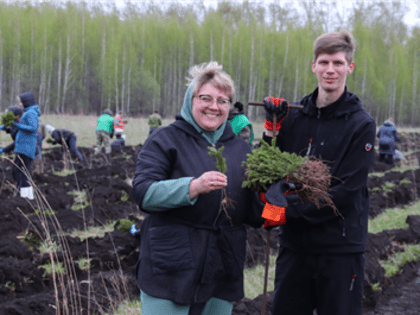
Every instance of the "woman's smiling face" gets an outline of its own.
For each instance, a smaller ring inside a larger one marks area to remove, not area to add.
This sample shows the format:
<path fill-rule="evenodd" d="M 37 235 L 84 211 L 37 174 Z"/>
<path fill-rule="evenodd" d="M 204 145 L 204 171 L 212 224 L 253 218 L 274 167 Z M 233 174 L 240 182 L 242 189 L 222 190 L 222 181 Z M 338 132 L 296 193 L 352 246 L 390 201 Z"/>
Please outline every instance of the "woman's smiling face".
<path fill-rule="evenodd" d="M 205 83 L 194 96 L 192 100 L 192 114 L 196 122 L 200 128 L 206 131 L 213 131 L 218 129 L 228 117 L 230 106 L 230 98 L 223 92 L 210 83 Z"/>

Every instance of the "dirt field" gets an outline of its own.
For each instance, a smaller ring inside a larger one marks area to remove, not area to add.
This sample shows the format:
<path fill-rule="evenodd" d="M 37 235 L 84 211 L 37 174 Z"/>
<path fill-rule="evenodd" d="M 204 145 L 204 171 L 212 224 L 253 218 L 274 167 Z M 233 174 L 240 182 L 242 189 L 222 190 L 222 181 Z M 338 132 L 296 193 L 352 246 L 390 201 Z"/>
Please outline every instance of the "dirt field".
<path fill-rule="evenodd" d="M 119 219 L 129 219 L 137 223 L 141 223 L 141 214 L 131 196 L 130 182 L 134 174 L 135 161 L 141 146 L 113 150 L 110 159 L 104 156 L 94 157 L 92 148 L 80 148 L 86 162 L 67 167 L 75 173 L 58 173 L 65 168 L 59 147 L 44 151 L 44 173 L 32 175 L 40 197 L 37 202 L 29 202 L 16 196 L 9 182 L 13 182 L 11 172 L 11 162 L 4 159 L 0 160 L 0 228 L 3 236 L 0 241 L 0 314 L 56 314 L 55 304 L 59 306 L 62 314 L 102 314 L 111 310 L 123 300 L 139 297 L 139 291 L 135 275 L 135 268 L 139 252 L 138 241 L 128 232 L 124 233 L 119 230 Z M 405 230 L 387 230 L 377 234 L 369 234 L 366 253 L 364 315 L 393 314 L 403 315 L 420 314 L 420 262 L 405 264 L 402 274 L 387 279 L 378 260 L 384 260 L 392 254 L 401 250 L 400 243 L 414 244 L 420 242 L 420 216 L 411 216 L 407 220 L 409 228 Z M 401 172 L 389 172 L 383 177 L 369 177 L 369 190 L 382 186 L 387 182 L 395 182 L 394 188 L 385 193 L 379 189 L 370 196 L 370 215 L 373 219 L 388 207 L 402 206 L 418 199 L 420 191 L 420 169 Z M 267 231 L 250 229 L 248 235 L 247 268 L 264 262 L 264 244 Z M 251 315 L 261 314 L 262 296 L 252 300 L 245 299 L 236 303 L 232 314 Z M 69 233 L 78 229 L 81 236 L 86 226 L 95 226 L 106 233 L 103 237 L 84 239 Z M 412 151 L 420 146 L 419 134 L 411 134 L 400 146 L 400 151 Z M 48 263 L 57 271 L 61 262 L 67 272 L 54 276 L 46 271 Z M 271 245 L 273 255 L 277 250 L 276 233 L 272 230 Z M 390 167 L 375 162 L 371 171 L 383 171 Z M 413 153 L 407 157 L 410 163 L 418 165 L 418 153 Z M 90 260 L 90 269 L 83 268 L 82 258 Z M 109 221 L 118 223 L 107 232 L 106 227 Z M 379 284 L 381 290 L 374 291 L 371 284 Z M 50 249 L 42 252 L 38 249 L 41 244 Z M 401 179 L 410 179 L 409 183 L 400 184 Z M 268 307 L 271 303 L 272 293 L 268 294 Z"/>

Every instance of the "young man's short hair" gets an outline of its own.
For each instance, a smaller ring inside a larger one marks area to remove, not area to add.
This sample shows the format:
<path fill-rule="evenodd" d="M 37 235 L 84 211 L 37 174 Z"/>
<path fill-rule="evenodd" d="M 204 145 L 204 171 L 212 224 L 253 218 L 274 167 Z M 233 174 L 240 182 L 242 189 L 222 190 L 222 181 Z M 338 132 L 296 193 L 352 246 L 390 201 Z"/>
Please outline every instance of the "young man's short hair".
<path fill-rule="evenodd" d="M 314 62 L 316 61 L 319 55 L 324 53 L 328 54 L 332 54 L 343 51 L 346 55 L 347 62 L 350 64 L 353 60 L 354 53 L 356 50 L 356 42 L 351 33 L 346 30 L 342 30 L 338 32 L 327 33 L 320 36 L 315 40 L 313 49 L 314 57 Z"/>

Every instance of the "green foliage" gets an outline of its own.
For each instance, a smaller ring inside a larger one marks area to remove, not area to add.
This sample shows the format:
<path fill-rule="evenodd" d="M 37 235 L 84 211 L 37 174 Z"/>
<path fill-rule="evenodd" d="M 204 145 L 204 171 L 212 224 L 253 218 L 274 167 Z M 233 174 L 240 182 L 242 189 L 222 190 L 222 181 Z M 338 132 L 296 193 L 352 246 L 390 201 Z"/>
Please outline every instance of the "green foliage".
<path fill-rule="evenodd" d="M 400 185 L 405 184 L 409 184 L 412 182 L 408 179 L 405 178 L 400 181 Z"/>
<path fill-rule="evenodd" d="M 375 291 L 380 291 L 383 289 L 380 287 L 380 283 L 373 283 L 375 284 L 371 284 L 372 290 Z"/>
<path fill-rule="evenodd" d="M 126 233 L 130 231 L 131 227 L 134 223 L 133 221 L 126 219 L 120 219 L 119 222 L 118 228 L 121 232 Z"/>
<path fill-rule="evenodd" d="M 252 154 L 247 154 L 248 159 L 241 164 L 247 168 L 246 172 L 248 179 L 241 184 L 243 188 L 249 188 L 253 190 L 266 190 L 269 185 L 285 177 L 305 164 L 308 160 L 307 158 L 296 155 L 295 153 L 281 152 L 279 148 L 275 146 L 275 137 L 270 145 L 263 140 L 261 142 L 262 146 L 254 150 Z"/>
<path fill-rule="evenodd" d="M 5 125 L 3 126 L 8 127 L 12 125 L 15 121 L 15 117 L 12 111 L 7 111 L 6 113 L 1 116 L 1 125 Z"/>
<path fill-rule="evenodd" d="M 45 142 L 48 143 L 52 143 L 53 141 L 54 140 L 50 137 L 46 139 Z"/>
<path fill-rule="evenodd" d="M 209 155 L 216 158 L 216 160 L 215 164 L 217 169 L 222 173 L 226 173 L 227 169 L 227 166 L 226 161 L 222 154 L 223 150 L 224 150 L 224 146 L 223 146 L 218 150 L 211 146 L 209 146 L 208 149 L 209 150 L 208 155 Z"/>

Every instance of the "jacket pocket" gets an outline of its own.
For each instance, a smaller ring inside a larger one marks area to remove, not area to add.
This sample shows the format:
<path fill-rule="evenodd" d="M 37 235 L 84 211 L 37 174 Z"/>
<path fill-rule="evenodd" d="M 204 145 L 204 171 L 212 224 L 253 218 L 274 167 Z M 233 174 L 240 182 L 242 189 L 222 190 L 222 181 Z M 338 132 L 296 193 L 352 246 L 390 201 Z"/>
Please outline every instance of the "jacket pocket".
<path fill-rule="evenodd" d="M 159 274 L 171 272 L 177 272 L 185 270 L 190 270 L 195 268 L 188 230 L 183 227 L 173 226 L 168 226 L 164 227 L 154 227 L 150 229 L 149 234 L 150 253 L 151 257 L 153 274 Z"/>

